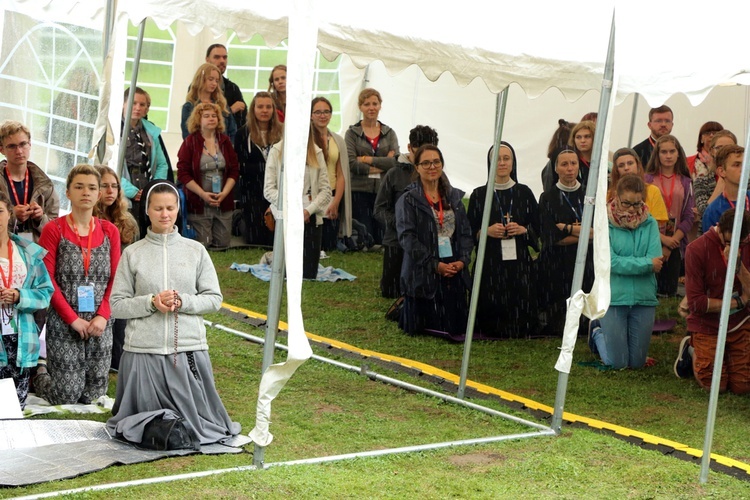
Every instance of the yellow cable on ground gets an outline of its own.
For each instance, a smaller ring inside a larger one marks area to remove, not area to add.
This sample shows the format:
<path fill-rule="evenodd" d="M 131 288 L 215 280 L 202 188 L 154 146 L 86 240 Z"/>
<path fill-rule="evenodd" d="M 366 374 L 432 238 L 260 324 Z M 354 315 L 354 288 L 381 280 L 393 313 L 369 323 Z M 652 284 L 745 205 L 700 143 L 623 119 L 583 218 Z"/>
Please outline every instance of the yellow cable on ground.
<path fill-rule="evenodd" d="M 366 357 L 375 358 L 418 370 L 426 374 L 444 379 L 459 385 L 459 376 L 430 365 L 421 362 L 364 349 L 333 339 L 306 332 L 307 338 L 322 343 Z M 666 446 L 685 453 L 696 458 L 702 458 L 702 451 L 674 441 L 599 420 L 564 412 L 563 419 L 572 423 L 581 423 L 595 429 L 607 430 L 625 437 L 636 437 L 649 444 Z M 489 386 L 472 381 L 467 379 L 467 386 L 485 394 L 495 395 L 507 401 L 521 403 L 528 408 L 545 412 L 552 415 L 553 408 L 535 401 Z M 711 459 L 723 465 L 729 467 L 734 467 L 750 474 L 750 465 L 712 452 Z M 223 303 L 223 307 L 231 311 L 244 314 L 251 318 L 268 319 L 264 315 L 229 304 Z M 287 329 L 288 325 L 280 320 L 278 329 Z"/>

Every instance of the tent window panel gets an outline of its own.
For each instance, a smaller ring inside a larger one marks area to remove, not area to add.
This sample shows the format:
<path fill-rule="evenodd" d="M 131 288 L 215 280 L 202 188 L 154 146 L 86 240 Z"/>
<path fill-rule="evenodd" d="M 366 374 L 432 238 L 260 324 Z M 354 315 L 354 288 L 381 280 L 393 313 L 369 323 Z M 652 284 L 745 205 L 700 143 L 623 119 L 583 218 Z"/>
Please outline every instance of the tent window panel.
<path fill-rule="evenodd" d="M 171 68 L 162 64 L 145 61 L 142 60 L 139 66 L 138 77 L 138 86 L 142 87 L 150 84 L 167 85 L 171 84 L 170 80 L 165 81 L 164 73 L 171 74 Z M 129 87 L 132 76 L 132 72 L 133 62 L 129 60 L 126 64 L 126 69 L 125 73 L 126 77 L 126 88 Z"/>
<path fill-rule="evenodd" d="M 265 50 L 261 50 L 259 56 L 258 66 L 266 68 L 270 71 L 273 67 L 279 64 L 286 64 L 286 59 L 287 53 L 286 49 L 278 50 L 270 49 Z"/>
<path fill-rule="evenodd" d="M 339 78 L 338 73 L 328 72 L 318 72 L 317 77 L 317 90 L 321 91 L 330 90 L 339 90 Z"/>
<path fill-rule="evenodd" d="M 151 99 L 151 105 L 149 119 L 165 131 L 169 120 L 169 105 L 173 88 L 172 83 L 176 44 L 175 25 L 162 30 L 149 18 L 145 26 L 144 36 L 138 75 L 138 86 L 149 92 Z M 139 30 L 139 26 L 128 23 L 128 36 L 127 57 L 125 76 L 125 88 L 130 87 L 133 63 Z M 186 92 L 187 86 L 173 89 L 182 97 Z"/>
<path fill-rule="evenodd" d="M 174 58 L 174 44 L 151 41 L 146 41 L 144 38 L 144 43 L 142 47 L 141 56 L 142 61 L 147 60 L 158 61 L 170 64 Z M 131 60 L 130 54 L 135 54 L 137 40 L 128 39 L 127 54 Z"/>
<path fill-rule="evenodd" d="M 256 49 L 241 47 L 232 47 L 229 54 L 229 62 L 228 71 L 233 71 L 236 69 L 246 67 L 255 67 L 257 62 L 259 51 Z"/>
<path fill-rule="evenodd" d="M 148 119 L 162 129 L 162 124 L 167 123 L 168 111 L 164 109 L 158 109 L 150 108 L 148 116 Z"/>

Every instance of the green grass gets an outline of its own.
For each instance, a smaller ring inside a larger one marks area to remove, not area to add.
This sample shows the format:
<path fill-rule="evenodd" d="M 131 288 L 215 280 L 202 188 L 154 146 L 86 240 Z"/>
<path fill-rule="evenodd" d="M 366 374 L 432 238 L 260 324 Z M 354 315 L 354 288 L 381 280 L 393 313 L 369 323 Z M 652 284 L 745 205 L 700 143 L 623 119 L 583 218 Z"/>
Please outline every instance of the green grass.
<path fill-rule="evenodd" d="M 590 431 L 566 427 L 561 437 L 543 437 L 484 445 L 315 465 L 283 467 L 87 494 L 83 498 L 170 498 L 198 495 L 209 498 L 356 497 L 391 498 L 503 497 L 618 498 L 704 497 L 750 498 L 750 483 L 712 472 L 707 485 L 698 485 L 699 466 Z M 276 438 L 266 451 L 266 463 L 472 438 L 527 432 L 528 428 L 474 411 L 401 390 L 315 361 L 304 363 L 274 403 L 271 430 Z M 708 396 L 691 380 L 677 380 L 670 370 L 685 326 L 681 321 L 674 332 L 654 337 L 650 354 L 657 359 L 657 366 L 639 371 L 601 371 L 573 365 L 565 410 L 598 419 L 702 448 Z M 353 282 L 331 283 L 303 282 L 303 310 L 306 330 L 364 348 L 423 362 L 459 374 L 463 346 L 428 337 L 408 337 L 382 317 L 391 301 L 379 297 L 378 284 L 382 254 L 334 254 L 323 264 L 340 267 L 359 277 Z M 468 378 L 552 406 L 558 377 L 554 367 L 560 343 L 558 339 L 474 342 Z M 244 434 L 253 427 L 261 358 L 261 347 L 216 329 L 209 329 L 209 341 L 218 389 L 231 416 L 242 424 Z M 0 491 L 1 498 L 77 487 L 251 464 L 251 454 L 183 457 L 129 466 L 113 467 L 75 479 Z M 249 275 L 227 269 L 232 262 L 256 263 L 263 252 L 259 250 L 235 250 L 213 254 L 226 302 L 266 314 L 268 285 Z M 747 397 L 724 395 L 720 397 L 713 451 L 749 463 L 747 436 L 750 403 Z M 210 319 L 261 337 L 263 332 L 216 313 Z M 435 389 L 423 380 L 375 366 L 376 371 Z M 665 301 L 656 314 L 660 317 L 675 317 L 676 301 Z M 576 346 L 575 361 L 594 360 L 583 341 Z M 497 401 L 479 403 L 510 413 Z M 81 416 L 103 421 L 107 416 Z"/>

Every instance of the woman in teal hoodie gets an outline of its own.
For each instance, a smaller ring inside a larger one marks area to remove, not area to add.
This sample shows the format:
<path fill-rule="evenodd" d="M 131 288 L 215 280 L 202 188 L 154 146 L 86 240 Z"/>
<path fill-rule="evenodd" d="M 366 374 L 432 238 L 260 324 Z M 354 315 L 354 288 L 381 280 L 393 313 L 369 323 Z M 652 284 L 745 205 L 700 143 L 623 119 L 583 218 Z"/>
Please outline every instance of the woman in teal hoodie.
<path fill-rule="evenodd" d="M 651 337 L 657 303 L 655 273 L 661 271 L 662 257 L 660 237 L 657 221 L 649 214 L 648 206 L 644 202 L 646 187 L 644 182 L 638 175 L 626 175 L 617 182 L 616 194 L 608 204 L 609 231 L 611 259 L 611 272 L 610 276 L 611 298 L 609 309 L 601 321 L 601 327 L 592 333 L 593 349 L 599 353 L 603 363 L 616 369 L 641 367 L 645 364 Z"/>

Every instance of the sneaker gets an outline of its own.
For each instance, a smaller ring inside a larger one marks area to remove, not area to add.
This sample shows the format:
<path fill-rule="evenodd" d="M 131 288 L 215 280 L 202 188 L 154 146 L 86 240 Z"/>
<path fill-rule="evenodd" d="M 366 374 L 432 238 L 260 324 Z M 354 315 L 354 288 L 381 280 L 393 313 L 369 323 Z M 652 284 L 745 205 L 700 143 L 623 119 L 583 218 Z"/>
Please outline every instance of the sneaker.
<path fill-rule="evenodd" d="M 329 257 L 326 253 L 325 251 L 321 250 L 320 253 L 320 260 L 328 259 Z"/>
<path fill-rule="evenodd" d="M 679 378 L 688 378 L 692 377 L 693 373 L 692 353 L 690 347 L 690 336 L 685 336 L 681 341 L 679 347 L 679 355 L 674 365 L 674 373 Z"/>

